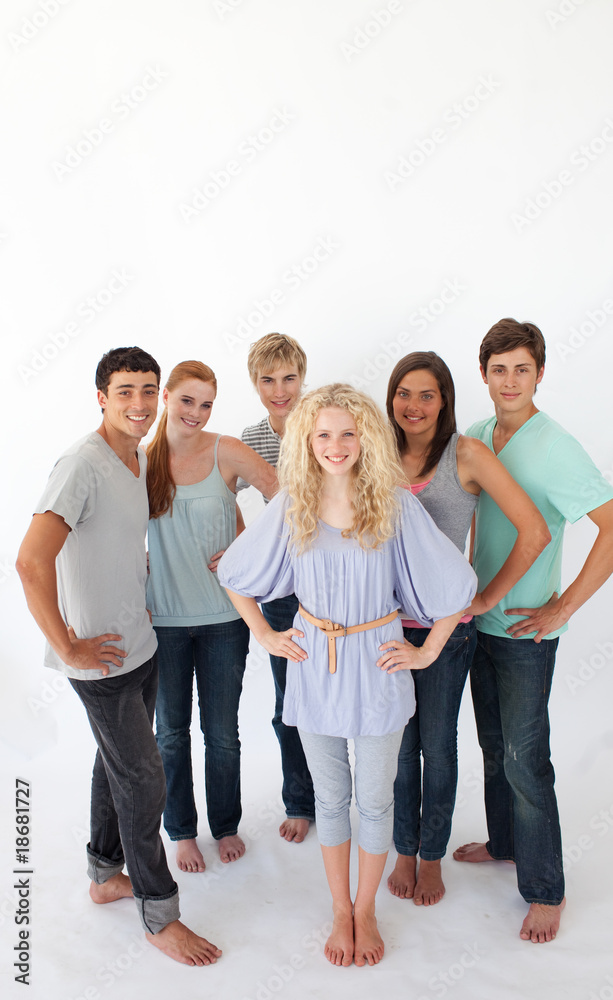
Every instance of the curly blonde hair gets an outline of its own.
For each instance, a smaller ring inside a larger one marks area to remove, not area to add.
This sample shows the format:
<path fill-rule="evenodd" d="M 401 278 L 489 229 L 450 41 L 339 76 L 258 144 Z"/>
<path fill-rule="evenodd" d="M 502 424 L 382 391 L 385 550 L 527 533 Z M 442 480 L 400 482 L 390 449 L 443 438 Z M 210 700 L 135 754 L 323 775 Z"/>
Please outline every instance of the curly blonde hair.
<path fill-rule="evenodd" d="M 346 384 L 335 383 L 310 392 L 301 397 L 288 417 L 283 437 L 277 470 L 280 486 L 287 489 L 291 502 L 286 515 L 290 530 L 291 542 L 301 552 L 310 545 L 317 533 L 324 472 L 312 452 L 311 441 L 318 413 L 323 409 L 339 408 L 348 412 L 354 420 L 359 434 L 360 453 L 352 470 L 354 519 L 351 528 L 343 531 L 343 537 L 355 537 L 363 548 L 376 548 L 395 533 L 399 504 L 396 489 L 403 478 L 392 433 L 381 411 L 371 398 Z"/>

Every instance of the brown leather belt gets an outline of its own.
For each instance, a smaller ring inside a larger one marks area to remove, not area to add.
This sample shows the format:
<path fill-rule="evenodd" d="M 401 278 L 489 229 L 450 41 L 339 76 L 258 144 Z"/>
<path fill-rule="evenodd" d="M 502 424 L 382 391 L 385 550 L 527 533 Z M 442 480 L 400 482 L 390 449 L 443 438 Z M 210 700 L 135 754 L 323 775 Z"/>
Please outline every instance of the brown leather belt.
<path fill-rule="evenodd" d="M 336 649 L 335 642 L 337 638 L 364 631 L 389 623 L 398 617 L 398 609 L 384 617 L 358 625 L 344 626 L 326 619 L 319 619 L 307 612 L 300 604 L 298 612 L 306 621 L 316 626 L 328 636 L 329 672 L 333 675 L 336 671 Z"/>

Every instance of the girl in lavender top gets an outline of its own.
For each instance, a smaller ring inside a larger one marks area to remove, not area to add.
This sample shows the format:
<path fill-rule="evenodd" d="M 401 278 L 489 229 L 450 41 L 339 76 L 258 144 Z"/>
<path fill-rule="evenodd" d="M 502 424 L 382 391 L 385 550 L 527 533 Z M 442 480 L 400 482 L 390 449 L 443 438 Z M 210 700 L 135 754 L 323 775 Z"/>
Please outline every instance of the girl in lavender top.
<path fill-rule="evenodd" d="M 499 572 L 475 598 L 467 615 L 462 618 L 429 670 L 414 674 L 417 708 L 406 728 L 401 745 L 395 789 L 394 841 L 398 857 L 387 886 L 399 898 L 413 898 L 415 905 L 430 905 L 439 902 L 445 892 L 440 868 L 449 838 L 457 784 L 457 719 L 464 685 L 477 642 L 473 616 L 494 607 L 530 566 L 549 540 L 546 525 L 536 507 L 490 450 L 476 439 L 456 434 L 454 383 L 446 363 L 433 352 L 414 352 L 399 361 L 389 378 L 387 409 L 408 489 L 416 495 L 437 524 L 462 553 L 481 490 L 487 491 L 517 530 L 516 544 Z M 405 639 L 415 647 L 428 640 L 428 629 L 408 612 L 403 621 Z"/>
<path fill-rule="evenodd" d="M 282 490 L 256 520 L 228 549 L 219 564 L 219 579 L 257 639 L 271 653 L 289 659 L 283 721 L 298 728 L 315 788 L 317 828 L 333 903 L 334 925 L 324 951 L 334 965 L 374 965 L 382 959 L 384 948 L 375 917 L 375 896 L 385 865 L 393 823 L 393 787 L 402 732 L 414 708 L 412 669 L 424 669 L 435 659 L 476 590 L 475 576 L 461 553 L 436 527 L 420 503 L 397 485 L 401 477 L 391 433 L 373 400 L 345 385 L 337 384 L 306 394 L 288 417 L 278 469 Z M 351 780 L 347 740 L 354 740 L 356 803 L 360 817 L 358 887 L 353 903 L 350 888 L 350 820 Z M 265 620 L 256 604 L 294 592 L 301 603 L 292 628 L 276 633 Z M 418 649 L 404 642 L 397 609 L 401 606 L 429 629 L 427 641 Z"/>

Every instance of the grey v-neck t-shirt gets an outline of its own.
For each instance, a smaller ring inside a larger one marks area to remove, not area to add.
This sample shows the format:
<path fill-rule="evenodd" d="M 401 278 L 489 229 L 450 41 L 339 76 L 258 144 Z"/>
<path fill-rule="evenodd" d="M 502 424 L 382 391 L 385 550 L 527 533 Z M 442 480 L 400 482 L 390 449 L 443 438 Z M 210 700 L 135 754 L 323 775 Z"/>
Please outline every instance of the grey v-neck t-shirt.
<path fill-rule="evenodd" d="M 94 431 L 67 450 L 54 466 L 35 513 L 54 512 L 62 517 L 71 530 L 56 560 L 59 609 L 66 624 L 72 626 L 78 638 L 90 638 L 107 633 L 121 634 L 121 640 L 111 643 L 128 652 L 120 667 L 110 663 L 109 676 L 129 673 L 150 659 L 157 647 L 157 640 L 146 609 L 145 588 L 147 574 L 145 540 L 148 522 L 148 503 L 146 485 L 146 455 L 138 448 L 139 476 L 134 475 L 99 434 Z M 44 664 L 76 680 L 97 680 L 103 676 L 100 670 L 76 670 L 65 664 L 47 643 Z"/>

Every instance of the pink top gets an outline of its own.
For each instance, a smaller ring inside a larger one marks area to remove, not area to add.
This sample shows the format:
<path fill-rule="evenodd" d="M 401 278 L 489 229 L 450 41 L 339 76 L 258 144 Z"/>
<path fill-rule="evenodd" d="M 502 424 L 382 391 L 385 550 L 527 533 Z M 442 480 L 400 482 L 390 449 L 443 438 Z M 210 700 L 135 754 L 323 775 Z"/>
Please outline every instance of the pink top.
<path fill-rule="evenodd" d="M 403 485 L 403 488 L 408 489 L 414 495 L 418 494 L 433 480 L 432 479 L 420 483 Z M 401 616 L 401 623 L 404 628 L 425 628 L 428 627 L 414 620 L 405 618 Z M 474 615 L 467 614 L 460 619 L 460 623 L 470 622 Z"/>

